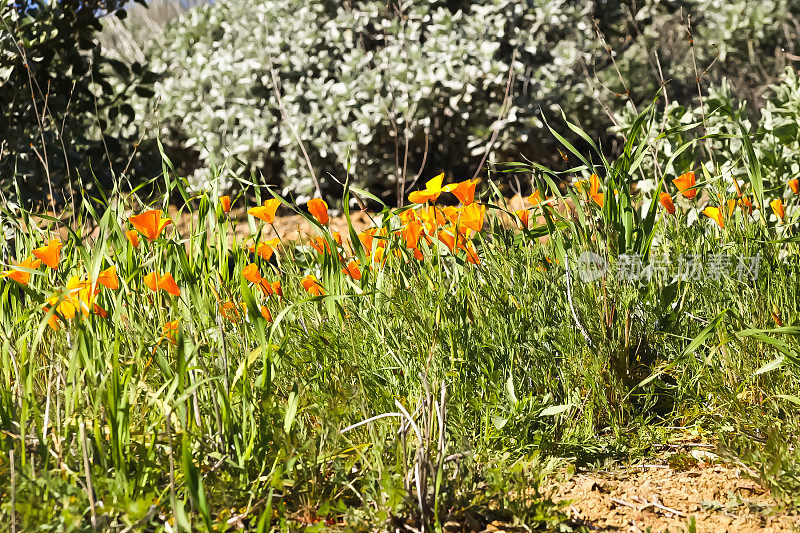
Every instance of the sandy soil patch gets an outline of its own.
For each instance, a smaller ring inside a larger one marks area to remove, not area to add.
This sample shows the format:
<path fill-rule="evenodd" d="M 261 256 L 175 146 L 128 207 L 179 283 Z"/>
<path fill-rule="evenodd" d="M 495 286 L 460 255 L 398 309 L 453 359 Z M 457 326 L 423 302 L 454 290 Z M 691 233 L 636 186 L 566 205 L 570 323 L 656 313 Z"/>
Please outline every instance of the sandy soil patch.
<path fill-rule="evenodd" d="M 797 515 L 782 511 L 766 489 L 744 475 L 738 467 L 719 464 L 701 464 L 683 471 L 677 471 L 667 466 L 653 465 L 610 472 L 580 473 L 559 484 L 556 490 L 555 500 L 569 502 L 568 513 L 573 520 L 597 531 L 645 531 L 651 527 L 653 532 L 673 531 L 688 531 L 693 517 L 697 532 L 783 532 L 800 530 L 800 520 Z"/>

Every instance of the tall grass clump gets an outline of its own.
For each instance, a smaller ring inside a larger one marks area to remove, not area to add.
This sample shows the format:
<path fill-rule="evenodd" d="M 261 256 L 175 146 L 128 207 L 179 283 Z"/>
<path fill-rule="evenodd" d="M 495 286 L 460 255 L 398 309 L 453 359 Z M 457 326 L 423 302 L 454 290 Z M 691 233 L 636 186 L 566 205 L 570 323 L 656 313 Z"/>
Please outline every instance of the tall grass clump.
<path fill-rule="evenodd" d="M 719 434 L 726 450 L 764 472 L 763 478 L 791 495 L 792 449 L 746 449 L 740 435 L 767 433 L 778 419 L 785 434 L 795 434 L 799 312 L 796 282 L 798 251 L 796 182 L 785 183 L 795 194 L 778 205 L 776 191 L 765 188 L 745 130 L 740 133 L 748 179 L 730 196 L 723 176 L 705 166 L 678 176 L 662 174 L 654 194 L 639 193 L 635 185 L 651 146 L 641 140 L 654 125 L 652 106 L 637 117 L 621 156 L 610 162 L 590 137 L 568 121 L 552 121 L 551 130 L 573 166 L 566 173 L 520 163 L 513 170 L 529 173 L 533 191 L 519 210 L 511 207 L 490 180 L 445 184 L 440 174 L 410 195 L 406 209 L 381 208 L 364 231 L 351 224 L 350 200 L 381 202 L 379 198 L 346 183 L 342 195 L 347 235 L 332 231 L 326 201 L 315 197 L 304 208 L 268 189 L 255 189 L 248 235 L 236 235 L 229 212 L 247 198 L 191 196 L 166 159 L 162 179 L 168 194 L 154 206 L 133 195 L 83 195 L 71 222 L 6 206 L 2 216 L 15 224 L 15 238 L 0 281 L 2 348 L 0 355 L 0 519 L 22 530 L 56 529 L 173 530 L 330 528 L 443 530 L 447 523 L 501 519 L 541 528 L 570 525 L 541 483 L 560 464 L 595 465 L 646 454 L 653 443 L 685 430 Z M 269 237 L 278 209 L 301 215 L 315 232 L 299 242 Z M 707 267 L 694 277 L 657 266 L 692 255 L 704 265 L 723 255 L 737 258 L 713 276 Z M 737 274 L 738 257 L 759 257 L 759 267 Z M 578 149 L 558 131 L 567 127 L 591 149 Z M 184 199 L 175 211 L 167 198 Z M 693 207 L 703 215 L 689 220 Z"/>

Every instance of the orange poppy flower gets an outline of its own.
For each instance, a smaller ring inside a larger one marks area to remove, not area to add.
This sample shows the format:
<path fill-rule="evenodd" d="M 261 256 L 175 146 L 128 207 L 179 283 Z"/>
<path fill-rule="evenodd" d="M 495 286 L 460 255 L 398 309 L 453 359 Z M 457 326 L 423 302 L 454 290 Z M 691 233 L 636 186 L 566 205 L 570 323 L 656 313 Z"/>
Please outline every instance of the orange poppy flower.
<path fill-rule="evenodd" d="M 61 326 L 61 320 L 54 312 L 48 319 L 48 325 L 54 330 L 59 330 Z M 49 313 L 50 308 L 46 306 L 42 308 L 45 313 Z"/>
<path fill-rule="evenodd" d="M 452 254 L 456 250 L 456 236 L 449 231 L 444 229 L 437 232 L 437 237 L 441 242 L 445 244 Z"/>
<path fill-rule="evenodd" d="M 707 207 L 701 212 L 716 222 L 721 228 L 725 228 L 722 209 L 715 207 Z"/>
<path fill-rule="evenodd" d="M 252 208 L 248 210 L 248 214 L 260 219 L 269 224 L 274 223 L 276 212 L 281 202 L 279 198 L 274 198 L 265 201 L 263 205 Z"/>
<path fill-rule="evenodd" d="M 151 272 L 144 276 L 143 280 L 145 284 L 151 291 L 156 292 L 158 291 L 158 274 L 155 272 Z"/>
<path fill-rule="evenodd" d="M 116 290 L 119 286 L 119 282 L 116 270 L 116 268 L 113 264 L 111 267 L 100 272 L 97 279 L 98 283 L 111 290 Z"/>
<path fill-rule="evenodd" d="M 785 212 L 783 203 L 782 199 L 775 199 L 770 202 L 770 206 L 776 217 L 783 221 L 785 217 Z"/>
<path fill-rule="evenodd" d="M 468 180 L 445 186 L 442 190 L 446 192 L 450 192 L 465 206 L 472 204 L 474 201 L 475 192 L 478 179 L 473 180 Z"/>
<path fill-rule="evenodd" d="M 68 294 L 68 299 L 63 301 L 69 302 L 65 307 L 72 306 L 73 317 L 76 309 L 80 311 L 82 315 L 88 315 L 94 306 L 94 298 L 99 292 L 99 288 L 93 287 L 87 280 L 82 280 L 77 276 L 72 276 L 68 282 L 66 287 Z M 62 309 L 56 308 L 60 311 Z M 73 318 L 71 316 L 66 318 Z"/>
<path fill-rule="evenodd" d="M 389 243 L 388 235 L 388 231 L 385 227 L 381 227 L 378 232 L 376 236 L 377 244 L 375 245 L 379 248 L 386 248 Z"/>
<path fill-rule="evenodd" d="M 38 268 L 41 264 L 41 260 L 37 259 L 30 255 L 28 258 L 6 271 L 0 273 L 0 277 L 7 277 L 22 285 L 28 285 L 31 273 L 25 271 L 19 270 L 18 267 L 34 270 Z"/>
<path fill-rule="evenodd" d="M 737 203 L 735 199 L 730 199 L 726 201 L 727 209 L 727 213 L 728 217 L 732 216 L 733 213 L 736 207 Z"/>
<path fill-rule="evenodd" d="M 249 251 L 258 255 L 264 259 L 264 260 L 269 261 L 272 256 L 274 252 L 273 248 L 266 243 L 261 242 L 256 245 L 252 245 L 248 247 Z"/>
<path fill-rule="evenodd" d="M 248 281 L 255 284 L 259 284 L 263 281 L 257 265 L 253 263 L 247 265 L 243 268 L 241 273 L 243 278 Z"/>
<path fill-rule="evenodd" d="M 234 302 L 230 301 L 219 302 L 219 309 L 220 313 L 224 318 L 233 322 L 237 321 L 239 317 L 239 312 L 237 306 Z"/>
<path fill-rule="evenodd" d="M 317 236 L 309 241 L 309 243 L 315 250 L 321 254 L 323 254 L 326 252 L 330 253 L 330 249 L 327 240 L 321 236 Z"/>
<path fill-rule="evenodd" d="M 348 263 L 344 269 L 342 269 L 342 272 L 350 277 L 355 280 L 361 280 L 362 274 L 360 270 L 358 261 L 353 260 Z"/>
<path fill-rule="evenodd" d="M 150 240 L 154 240 L 158 238 L 166 227 L 168 225 L 172 223 L 171 219 L 161 217 L 162 210 L 149 210 L 141 214 L 132 216 L 128 219 L 137 231 Z"/>
<path fill-rule="evenodd" d="M 582 180 L 575 183 L 575 186 L 580 193 L 584 193 L 587 186 L 587 184 L 589 189 L 588 194 L 591 200 L 601 207 L 603 206 L 604 200 L 604 194 L 599 192 L 600 181 L 598 176 L 593 172 L 588 180 Z"/>
<path fill-rule="evenodd" d="M 691 199 L 695 197 L 697 193 L 697 189 L 695 187 L 696 181 L 695 172 L 689 171 L 672 180 L 673 183 L 685 197 Z"/>
<path fill-rule="evenodd" d="M 467 228 L 477 232 L 481 231 L 484 221 L 486 208 L 485 205 L 481 205 L 473 203 L 463 208 L 460 217 L 460 229 Z"/>
<path fill-rule="evenodd" d="M 334 241 L 337 245 L 342 246 L 343 242 L 342 236 L 341 236 L 340 232 L 336 231 L 332 231 L 332 236 Z"/>
<path fill-rule="evenodd" d="M 385 262 L 385 247 L 378 246 L 374 251 L 372 255 L 372 261 L 375 263 L 380 263 Z"/>
<path fill-rule="evenodd" d="M 301 284 L 306 291 L 313 296 L 317 296 L 324 295 L 324 290 L 314 275 L 310 274 L 301 279 Z"/>
<path fill-rule="evenodd" d="M 88 291 L 91 287 L 91 284 L 86 280 L 81 280 L 78 275 L 73 275 L 69 280 L 67 284 L 67 289 L 74 292 L 80 290 L 84 290 Z M 95 288 L 94 293 L 99 295 L 99 289 Z"/>
<path fill-rule="evenodd" d="M 410 202 L 420 204 L 430 201 L 435 201 L 443 191 L 442 183 L 444 178 L 444 173 L 442 173 L 426 182 L 426 188 L 421 191 L 415 191 L 410 193 L 408 198 Z"/>
<path fill-rule="evenodd" d="M 267 322 L 271 322 L 273 321 L 271 313 L 267 307 L 263 305 L 260 308 L 260 312 L 262 316 Z"/>
<path fill-rule="evenodd" d="M 412 220 L 402 229 L 401 236 L 407 248 L 412 249 L 416 248 L 419 244 L 419 240 L 423 230 L 423 226 L 418 220 Z"/>
<path fill-rule="evenodd" d="M 437 228 L 445 222 L 444 212 L 432 206 L 430 208 L 417 210 L 418 219 L 422 222 L 425 229 L 430 235 L 435 234 Z"/>
<path fill-rule="evenodd" d="M 259 284 L 258 285 L 259 289 L 263 292 L 265 296 L 269 296 L 273 294 L 272 286 L 266 278 L 262 278 Z"/>
<path fill-rule="evenodd" d="M 307 206 L 308 210 L 321 225 L 325 225 L 329 223 L 328 207 L 326 202 L 319 198 L 314 198 L 308 201 Z"/>
<path fill-rule="evenodd" d="M 50 241 L 48 245 L 31 250 L 32 255 L 41 260 L 45 265 L 54 270 L 58 268 L 58 264 L 60 259 L 60 252 L 63 245 L 59 239 L 55 238 Z"/>
<path fill-rule="evenodd" d="M 134 248 L 138 248 L 139 244 L 139 235 L 137 231 L 135 230 L 129 230 L 125 232 L 126 237 Z"/>
<path fill-rule="evenodd" d="M 795 178 L 789 181 L 788 184 L 791 190 L 794 194 L 800 194 L 800 179 Z"/>
<path fill-rule="evenodd" d="M 659 200 L 660 204 L 664 207 L 669 214 L 673 214 L 677 211 L 670 195 L 665 192 L 661 192 L 659 196 Z"/>
<path fill-rule="evenodd" d="M 420 247 L 417 247 L 413 249 L 413 253 L 416 260 L 421 261 L 423 261 L 424 257 L 423 253 L 422 252 L 419 248 Z"/>
<path fill-rule="evenodd" d="M 150 290 L 156 292 L 159 290 L 163 290 L 172 295 L 177 297 L 180 296 L 180 291 L 171 273 L 167 273 L 161 276 L 156 272 L 152 272 L 144 276 L 144 283 Z"/>
<path fill-rule="evenodd" d="M 179 327 L 179 320 L 173 320 L 175 321 L 165 323 L 162 327 L 163 336 L 173 343 L 176 343 L 176 339 L 175 336 L 177 335 Z"/>
<path fill-rule="evenodd" d="M 282 244 L 281 240 L 279 237 L 275 237 L 264 242 L 268 245 L 277 253 L 279 248 Z"/>
<path fill-rule="evenodd" d="M 284 296 L 283 295 L 282 286 L 280 279 L 276 281 L 271 283 L 271 287 L 274 294 L 280 297 Z"/>
<path fill-rule="evenodd" d="M 379 228 L 370 228 L 363 231 L 358 235 L 358 237 L 361 243 L 367 254 L 369 254 L 372 252 L 374 236 Z"/>
<path fill-rule="evenodd" d="M 253 245 L 248 248 L 250 252 L 257 253 L 260 257 L 266 261 L 269 261 L 272 256 L 277 250 L 281 242 L 279 238 L 274 238 L 267 241 L 259 243 L 257 246 Z"/>
<path fill-rule="evenodd" d="M 160 277 L 158 284 L 158 288 L 164 290 L 168 293 L 176 297 L 180 296 L 180 290 L 177 285 L 171 273 L 167 273 Z"/>
<path fill-rule="evenodd" d="M 574 185 L 577 190 L 581 193 L 585 193 L 588 186 L 589 195 L 596 194 L 599 190 L 599 184 L 600 184 L 598 176 L 595 173 L 591 174 L 589 179 L 577 181 Z"/>
<path fill-rule="evenodd" d="M 589 196 L 598 206 L 602 208 L 604 203 L 604 194 L 599 192 L 600 181 L 597 175 L 593 173 L 589 178 L 590 188 Z"/>
<path fill-rule="evenodd" d="M 445 218 L 453 224 L 456 224 L 461 214 L 463 208 L 459 207 L 451 206 L 445 206 L 440 209 L 440 211 Z"/>
<path fill-rule="evenodd" d="M 93 296 L 87 288 L 88 283 L 79 280 L 78 276 L 74 276 L 68 281 L 66 289 L 67 295 L 62 298 L 63 310 L 62 314 L 67 318 L 73 318 L 77 310 L 83 314 L 88 314 L 89 307 L 93 302 Z M 57 310 L 62 311 L 60 304 Z"/>
<path fill-rule="evenodd" d="M 742 210 L 748 214 L 752 214 L 753 210 L 753 204 L 749 197 L 745 196 L 738 199 L 738 205 Z"/>
<path fill-rule="evenodd" d="M 407 209 L 402 212 L 399 215 L 400 220 L 402 225 L 406 225 L 412 221 L 417 220 L 417 216 L 414 210 Z"/>
<path fill-rule="evenodd" d="M 61 315 L 65 319 L 73 319 L 76 315 L 77 309 L 72 296 L 69 295 L 61 297 L 56 295 L 51 297 L 47 300 L 50 305 L 55 306 L 55 312 Z M 46 311 L 50 308 L 44 307 Z"/>
<path fill-rule="evenodd" d="M 219 199 L 223 213 L 229 213 L 231 208 L 231 200 L 230 196 L 226 195 L 225 196 L 221 196 Z"/>
<path fill-rule="evenodd" d="M 465 249 L 467 256 L 467 260 L 468 262 L 476 265 L 480 265 L 481 263 L 480 257 L 478 256 L 474 247 L 472 243 L 468 242 L 466 245 Z"/>
<path fill-rule="evenodd" d="M 519 220 L 520 226 L 522 228 L 528 229 L 529 225 L 530 213 L 527 209 L 523 210 L 515 210 L 514 212 L 516 216 L 517 216 Z"/>

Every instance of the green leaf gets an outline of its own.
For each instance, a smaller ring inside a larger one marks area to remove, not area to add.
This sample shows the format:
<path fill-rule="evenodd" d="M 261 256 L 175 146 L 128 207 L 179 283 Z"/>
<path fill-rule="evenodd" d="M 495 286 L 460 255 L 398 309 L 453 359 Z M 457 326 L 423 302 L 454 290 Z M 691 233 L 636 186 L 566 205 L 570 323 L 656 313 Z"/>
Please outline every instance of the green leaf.
<path fill-rule="evenodd" d="M 508 419 L 507 418 L 503 418 L 496 415 L 492 415 L 492 422 L 495 427 L 497 430 L 501 430 L 508 423 Z"/>
<path fill-rule="evenodd" d="M 509 375 L 509 376 L 505 384 L 505 388 L 507 396 L 510 402 L 513 404 L 519 403 L 517 397 L 515 393 L 515 389 L 513 379 L 513 375 Z"/>
<path fill-rule="evenodd" d="M 773 396 L 777 397 L 775 398 L 783 399 L 795 404 L 796 405 L 800 405 L 800 398 L 796 396 L 792 395 L 777 394 Z"/>
<path fill-rule="evenodd" d="M 564 404 L 562 405 L 557 405 L 548 407 L 542 410 L 539 414 L 540 417 L 551 416 L 557 415 L 567 411 L 573 407 L 573 404 Z"/>
<path fill-rule="evenodd" d="M 783 365 L 785 358 L 784 354 L 759 368 L 753 375 L 760 375 L 771 371 L 779 368 Z"/>
<path fill-rule="evenodd" d="M 291 391 L 287 400 L 287 406 L 285 415 L 283 428 L 285 433 L 289 434 L 295 419 L 297 413 L 299 402 L 299 397 L 297 384 L 295 384 L 292 391 Z"/>

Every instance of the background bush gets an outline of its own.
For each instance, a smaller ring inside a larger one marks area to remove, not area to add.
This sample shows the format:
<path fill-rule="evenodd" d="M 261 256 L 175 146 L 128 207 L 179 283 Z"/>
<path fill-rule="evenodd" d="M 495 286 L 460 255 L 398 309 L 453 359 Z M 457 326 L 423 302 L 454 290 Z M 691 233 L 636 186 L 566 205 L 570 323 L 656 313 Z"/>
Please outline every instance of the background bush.
<path fill-rule="evenodd" d="M 36 9 L 3 8 L 4 31 L 0 37 L 0 103 L 10 111 L 0 121 L 0 160 L 2 187 L 7 191 L 19 182 L 32 198 L 42 198 L 48 171 L 57 197 L 71 179 L 90 186 L 92 174 L 108 185 L 118 180 L 122 169 L 142 180 L 160 172 L 159 137 L 180 174 L 188 176 L 196 189 L 237 189 L 239 179 L 273 183 L 302 199 L 314 193 L 315 184 L 292 128 L 301 139 L 323 189 L 335 196 L 348 171 L 354 182 L 393 202 L 420 172 L 423 179 L 444 170 L 459 178 L 472 177 L 489 147 L 489 162 L 526 158 L 551 165 L 564 165 L 541 119 L 564 112 L 613 152 L 620 142 L 615 134 L 627 111 L 652 99 L 665 82 L 668 112 L 687 121 L 686 110 L 701 111 L 696 78 L 706 96 L 721 90 L 731 102 L 748 101 L 742 116 L 765 130 L 764 142 L 780 141 L 766 157 L 786 158 L 793 148 L 787 138 L 796 122 L 790 82 L 773 89 L 797 54 L 799 0 L 643 2 L 552 0 L 365 0 L 361 1 L 237 0 L 195 6 L 203 0 L 154 0 L 147 11 L 133 9 L 129 18 L 103 17 L 109 10 L 75 10 L 90 3 L 75 1 L 29 4 Z M 13 44 L 16 39 L 27 52 L 40 90 L 34 98 L 41 109 L 47 95 L 48 105 L 40 132 L 23 60 Z M 48 155 L 44 166 L 31 146 Z M 775 163 L 776 171 L 791 170 L 791 164 Z M 273 70 L 283 105 L 282 111 L 272 78 Z M 504 99 L 508 80 L 513 79 L 508 100 Z M 159 80 L 147 70 L 162 73 Z"/>
<path fill-rule="evenodd" d="M 497 0 L 489 2 L 423 0 L 403 1 L 314 2 L 263 0 L 235 0 L 194 9 L 168 25 L 162 38 L 147 51 L 153 68 L 166 73 L 155 89 L 160 100 L 157 114 L 162 140 L 199 188 L 229 187 L 235 177 L 249 178 L 254 173 L 303 197 L 313 193 L 313 181 L 290 127 L 296 128 L 324 188 L 334 186 L 330 174 L 343 181 L 348 168 L 355 182 L 389 198 L 398 193 L 398 179 L 414 177 L 425 159 L 424 175 L 446 170 L 460 177 L 472 176 L 495 130 L 494 160 L 527 158 L 552 162 L 557 153 L 543 129 L 540 111 L 553 118 L 560 107 L 584 127 L 609 140 L 607 129 L 624 102 L 640 103 L 653 97 L 663 80 L 668 81 L 670 101 L 690 107 L 697 94 L 695 63 L 703 86 L 726 78 L 733 99 L 761 95 L 783 70 L 797 34 L 794 15 L 800 11 L 797 2 L 782 0 L 762 2 L 695 1 L 679 4 L 653 0 L 632 7 L 626 2 L 543 1 Z M 209 169 L 224 164 L 231 170 L 225 183 L 211 184 Z M 283 120 L 269 72 L 274 68 L 289 124 Z M 501 107 L 510 70 L 515 75 L 509 105 Z M 765 101 L 755 98 L 754 116 Z"/>
<path fill-rule="evenodd" d="M 740 184 L 747 182 L 747 167 L 738 126 L 722 110 L 731 110 L 738 120 L 753 132 L 751 139 L 756 157 L 760 164 L 765 184 L 773 195 L 789 198 L 791 191 L 787 187 L 787 181 L 800 175 L 800 163 L 797 156 L 800 151 L 800 128 L 797 123 L 800 116 L 800 80 L 792 67 L 787 67 L 781 82 L 767 87 L 764 106 L 754 120 L 749 120 L 745 103 L 734 98 L 734 90 L 727 80 L 718 85 L 713 85 L 705 92 L 702 105 L 684 106 L 673 100 L 657 112 L 649 132 L 652 157 L 647 158 L 639 188 L 645 191 L 654 189 L 661 173 L 674 176 L 704 165 L 711 176 L 723 176 L 729 193 L 736 193 L 735 187 L 729 178 L 736 178 Z M 669 167 L 656 169 L 656 161 L 663 164 L 686 142 L 706 136 L 710 137 L 697 145 L 704 149 L 683 151 Z M 621 128 L 629 127 L 636 117 L 630 106 L 615 116 Z M 682 130 L 678 127 L 702 122 L 704 127 Z M 671 131 L 663 139 L 656 139 L 662 131 Z"/>
<path fill-rule="evenodd" d="M 156 80 L 142 62 L 130 61 L 126 63 L 105 56 L 96 36 L 103 29 L 99 19 L 110 12 L 119 17 L 125 17 L 122 1 L 66 0 L 48 2 L 36 0 L 21 2 L 4 2 L 0 8 L 0 161 L 0 193 L 15 195 L 18 188 L 26 201 L 43 201 L 52 193 L 52 203 L 60 203 L 70 197 L 70 185 L 93 188 L 95 178 L 105 186 L 111 186 L 124 170 L 141 175 L 148 171 L 140 165 L 133 148 L 139 137 L 140 125 L 130 99 L 133 94 L 146 99 L 154 94 L 147 86 Z"/>

